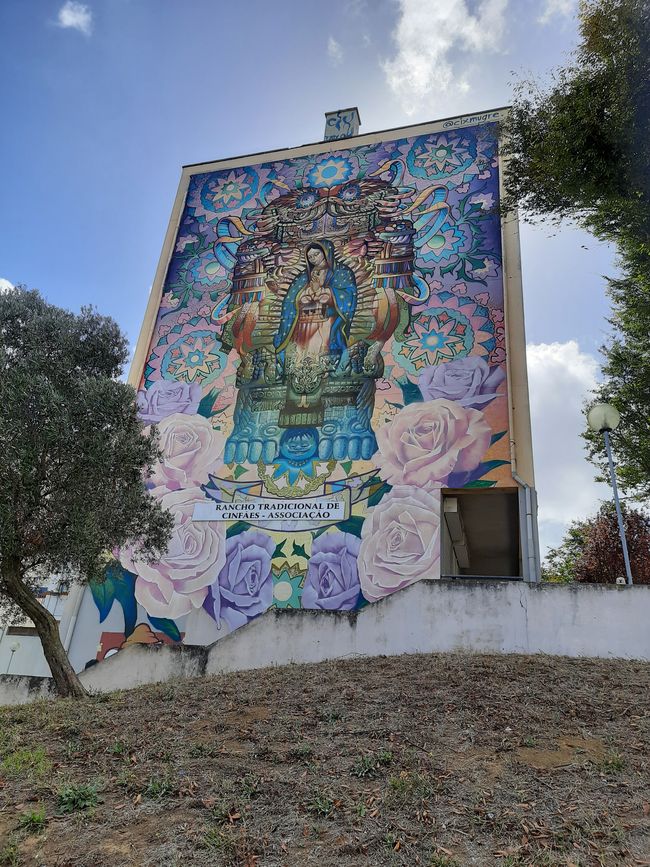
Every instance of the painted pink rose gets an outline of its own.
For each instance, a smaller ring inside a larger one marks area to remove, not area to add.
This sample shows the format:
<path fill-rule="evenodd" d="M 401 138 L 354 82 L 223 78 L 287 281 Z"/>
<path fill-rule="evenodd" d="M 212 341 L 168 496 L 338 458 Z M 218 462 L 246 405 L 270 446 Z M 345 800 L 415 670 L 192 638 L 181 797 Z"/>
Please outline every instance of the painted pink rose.
<path fill-rule="evenodd" d="M 421 579 L 439 579 L 440 573 L 440 492 L 431 493 L 414 487 L 400 485 L 392 488 L 373 509 L 362 526 L 361 543 L 357 562 L 362 594 L 370 603 L 376 601 Z"/>
<path fill-rule="evenodd" d="M 447 399 L 438 399 L 419 403 L 413 403 L 400 410 L 394 420 L 378 430 L 377 437 L 379 451 L 373 456 L 381 477 L 392 485 L 413 485 L 428 491 L 444 486 L 451 472 L 467 472 L 476 469 L 489 447 L 491 438 L 491 429 L 481 412 Z"/>
<path fill-rule="evenodd" d="M 175 619 L 201 607 L 208 593 L 208 589 L 215 581 L 226 560 L 225 524 L 221 522 L 194 522 L 192 518 L 195 504 L 205 502 L 205 496 L 199 488 L 165 492 L 160 499 L 161 505 L 172 513 L 174 520 L 172 535 L 166 554 L 158 562 L 150 563 L 138 558 L 132 547 L 121 549 L 117 558 L 127 570 L 136 574 L 135 598 L 151 616 Z"/>
<path fill-rule="evenodd" d="M 159 442 L 163 455 L 162 460 L 155 464 L 150 483 L 157 488 L 162 486 L 170 490 L 201 485 L 207 482 L 209 473 L 213 473 L 219 468 L 226 439 L 213 428 L 208 419 L 202 416 L 174 413 L 161 421 L 157 426 L 159 434 Z"/>

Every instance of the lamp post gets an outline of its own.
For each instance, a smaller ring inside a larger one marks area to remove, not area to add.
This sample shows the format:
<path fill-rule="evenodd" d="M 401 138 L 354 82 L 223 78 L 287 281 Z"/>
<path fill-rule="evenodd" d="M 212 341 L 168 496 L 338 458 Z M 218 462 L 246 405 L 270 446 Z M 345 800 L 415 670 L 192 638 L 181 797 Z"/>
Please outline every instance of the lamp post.
<path fill-rule="evenodd" d="M 587 419 L 590 428 L 594 431 L 603 434 L 609 464 L 611 483 L 613 491 L 619 531 L 623 553 L 628 584 L 632 585 L 633 581 L 618 492 L 615 472 L 610 443 L 609 433 L 617 428 L 620 422 L 620 415 L 617 409 L 610 404 L 600 403 L 593 406 L 588 412 Z"/>
<path fill-rule="evenodd" d="M 21 647 L 20 642 L 15 642 L 10 645 L 10 657 L 6 672 L 8 674 L 14 655 Z"/>

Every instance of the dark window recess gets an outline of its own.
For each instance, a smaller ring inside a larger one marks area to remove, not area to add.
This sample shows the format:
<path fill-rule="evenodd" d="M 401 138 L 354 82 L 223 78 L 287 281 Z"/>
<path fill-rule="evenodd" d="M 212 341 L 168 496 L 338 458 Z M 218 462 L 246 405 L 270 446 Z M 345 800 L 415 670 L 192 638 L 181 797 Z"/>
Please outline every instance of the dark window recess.
<path fill-rule="evenodd" d="M 519 503 L 517 489 L 499 490 L 492 489 L 484 491 L 448 491 L 443 494 L 441 537 L 441 577 L 488 577 L 519 578 L 522 574 L 519 522 Z"/>

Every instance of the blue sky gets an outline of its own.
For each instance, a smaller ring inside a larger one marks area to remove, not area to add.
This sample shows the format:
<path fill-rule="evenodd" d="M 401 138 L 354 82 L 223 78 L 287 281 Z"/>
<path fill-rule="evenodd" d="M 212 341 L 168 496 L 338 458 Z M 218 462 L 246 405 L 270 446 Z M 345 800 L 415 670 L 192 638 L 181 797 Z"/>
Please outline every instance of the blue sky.
<path fill-rule="evenodd" d="M 564 62 L 576 39 L 575 0 L 357 0 L 239 0 L 238 4 L 215 0 L 91 0 L 2 0 L 0 7 L 0 94 L 6 126 L 1 142 L 0 278 L 39 288 L 50 301 L 74 309 L 87 302 L 114 316 L 135 343 L 183 164 L 311 142 L 323 137 L 325 110 L 358 105 L 364 133 L 509 104 L 514 77 L 532 74 L 544 79 L 553 66 Z M 611 252 L 572 228 L 522 227 L 522 249 L 533 420 L 543 542 L 557 542 L 568 519 L 585 515 L 607 491 L 592 484 L 593 472 L 582 454 L 580 404 L 597 375 L 597 351 L 605 336 L 607 308 L 602 275 L 615 271 Z"/>

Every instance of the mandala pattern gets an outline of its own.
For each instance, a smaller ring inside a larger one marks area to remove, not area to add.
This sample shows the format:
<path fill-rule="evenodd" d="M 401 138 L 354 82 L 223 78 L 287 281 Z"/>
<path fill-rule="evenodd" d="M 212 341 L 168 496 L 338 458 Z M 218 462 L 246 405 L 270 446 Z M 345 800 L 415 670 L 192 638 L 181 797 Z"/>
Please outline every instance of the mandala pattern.
<path fill-rule="evenodd" d="M 195 195 L 189 200 L 196 205 L 195 216 L 203 216 L 208 220 L 213 219 L 218 215 L 240 209 L 243 205 L 254 197 L 258 191 L 259 181 L 257 172 L 249 167 L 240 169 L 210 174 Z"/>
<path fill-rule="evenodd" d="M 215 335 L 212 331 L 195 331 L 186 335 L 171 345 L 164 356 L 162 364 L 163 376 L 168 379 L 175 379 L 190 383 L 196 381 L 201 381 L 212 376 L 223 366 L 223 354 L 218 350 Z"/>
<path fill-rule="evenodd" d="M 489 308 L 470 297 L 457 295 L 443 290 L 435 295 L 432 300 L 442 302 L 440 307 L 431 307 L 419 315 L 413 325 L 413 333 L 403 344 L 397 354 L 400 363 L 407 372 L 414 374 L 423 368 L 466 356 L 472 353 L 487 357 L 496 348 L 495 325 L 490 316 Z"/>
<path fill-rule="evenodd" d="M 310 168 L 306 176 L 307 182 L 311 187 L 318 188 L 329 188 L 343 183 L 351 177 L 353 170 L 353 166 L 351 160 L 343 157 L 328 157 L 318 161 L 315 165 Z"/>
<path fill-rule="evenodd" d="M 469 170 L 476 159 L 476 142 L 469 137 L 459 137 L 448 134 L 424 136 L 417 138 L 407 157 L 407 164 L 412 174 L 416 177 L 432 180 L 446 180 Z"/>
<path fill-rule="evenodd" d="M 198 256 L 190 260 L 187 266 L 187 273 L 192 282 L 201 285 L 213 286 L 226 277 L 226 270 L 216 257 L 211 249 L 209 249 Z"/>

